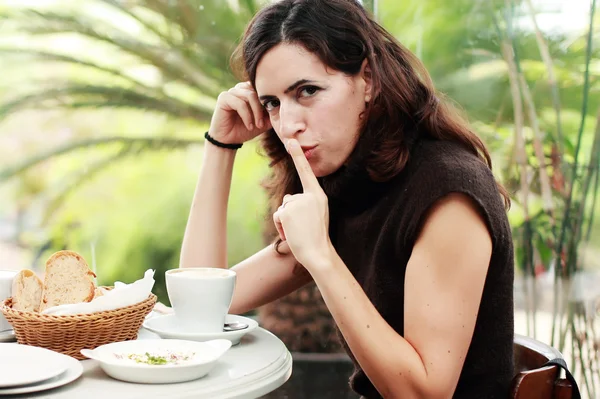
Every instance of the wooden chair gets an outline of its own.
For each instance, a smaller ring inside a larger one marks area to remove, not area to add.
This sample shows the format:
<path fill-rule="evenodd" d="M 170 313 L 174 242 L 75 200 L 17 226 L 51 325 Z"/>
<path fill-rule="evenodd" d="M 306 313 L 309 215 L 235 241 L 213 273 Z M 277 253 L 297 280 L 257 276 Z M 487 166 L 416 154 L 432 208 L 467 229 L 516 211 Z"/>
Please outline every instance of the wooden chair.
<path fill-rule="evenodd" d="M 542 367 L 547 361 L 558 358 L 563 359 L 562 354 L 554 348 L 535 339 L 521 335 L 515 334 L 514 343 L 514 354 L 516 375 L 513 379 L 510 394 L 510 399 L 570 399 L 575 398 L 574 393 L 574 389 L 570 381 L 560 377 L 561 369 L 557 366 L 553 365 Z"/>

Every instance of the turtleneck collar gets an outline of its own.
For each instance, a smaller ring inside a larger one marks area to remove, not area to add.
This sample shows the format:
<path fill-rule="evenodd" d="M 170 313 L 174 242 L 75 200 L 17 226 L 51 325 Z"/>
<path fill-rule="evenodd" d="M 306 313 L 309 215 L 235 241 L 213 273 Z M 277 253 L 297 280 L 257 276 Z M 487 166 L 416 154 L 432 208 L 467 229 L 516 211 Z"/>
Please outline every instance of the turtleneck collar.
<path fill-rule="evenodd" d="M 378 200 L 385 192 L 390 185 L 391 181 L 399 177 L 398 175 L 388 181 L 380 182 L 373 180 L 367 170 L 367 157 L 371 152 L 372 146 L 365 142 L 359 139 L 355 150 L 351 155 L 345 165 L 332 174 L 318 179 L 323 189 L 327 196 L 331 208 L 341 207 L 347 210 L 361 211 Z M 411 153 L 414 148 L 418 140 L 410 139 L 408 143 Z"/>

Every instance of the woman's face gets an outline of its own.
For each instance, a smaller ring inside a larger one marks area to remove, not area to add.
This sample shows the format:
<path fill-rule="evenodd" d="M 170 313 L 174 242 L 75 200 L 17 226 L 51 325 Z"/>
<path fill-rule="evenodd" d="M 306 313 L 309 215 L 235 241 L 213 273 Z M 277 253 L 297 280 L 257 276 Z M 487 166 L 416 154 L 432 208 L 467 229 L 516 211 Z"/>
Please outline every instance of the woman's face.
<path fill-rule="evenodd" d="M 331 174 L 341 167 L 348 158 L 357 142 L 361 123 L 361 114 L 365 109 L 365 103 L 370 100 L 371 87 L 367 62 L 357 76 L 348 76 L 341 72 L 335 71 L 323 64 L 317 56 L 298 45 L 280 44 L 266 53 L 257 66 L 255 86 L 259 99 L 269 114 L 273 128 L 284 144 L 290 137 L 298 140 L 316 176 L 321 177 Z"/>

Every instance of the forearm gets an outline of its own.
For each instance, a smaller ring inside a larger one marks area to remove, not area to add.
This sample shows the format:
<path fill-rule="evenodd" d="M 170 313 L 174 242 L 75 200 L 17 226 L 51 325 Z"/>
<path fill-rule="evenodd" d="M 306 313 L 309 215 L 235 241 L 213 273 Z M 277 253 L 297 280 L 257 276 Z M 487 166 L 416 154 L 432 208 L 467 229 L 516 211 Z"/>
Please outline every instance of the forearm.
<path fill-rule="evenodd" d="M 270 245 L 231 268 L 237 273 L 237 277 L 233 300 L 230 309 L 231 314 L 243 314 L 284 296 L 303 286 L 312 280 L 311 275 L 298 263 L 284 241 L 280 246 L 278 252 Z"/>
<path fill-rule="evenodd" d="M 389 326 L 376 309 L 333 248 L 332 255 L 326 261 L 326 267 L 314 267 L 313 278 L 317 284 L 325 302 L 354 356 L 367 376 L 384 398 L 413 398 L 432 397 L 427 392 L 427 372 L 421 358 L 413 346 Z"/>
<path fill-rule="evenodd" d="M 228 201 L 230 190 L 234 160 L 236 151 L 232 150 L 219 148 L 207 142 L 205 146 L 201 170 L 195 190 L 181 249 L 180 262 L 180 267 L 227 267 L 226 223 Z"/>

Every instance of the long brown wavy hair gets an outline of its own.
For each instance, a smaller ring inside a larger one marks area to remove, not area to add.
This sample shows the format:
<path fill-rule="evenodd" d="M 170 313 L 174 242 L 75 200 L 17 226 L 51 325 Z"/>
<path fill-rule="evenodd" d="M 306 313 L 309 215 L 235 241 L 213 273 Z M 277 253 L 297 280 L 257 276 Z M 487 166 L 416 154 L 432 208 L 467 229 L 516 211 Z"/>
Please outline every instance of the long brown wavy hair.
<path fill-rule="evenodd" d="M 492 166 L 491 158 L 484 144 L 450 103 L 445 101 L 440 93 L 436 92 L 430 76 L 421 61 L 375 21 L 356 0 L 281 0 L 267 6 L 258 12 L 247 27 L 242 41 L 232 56 L 232 66 L 241 80 L 249 80 L 254 87 L 258 62 L 267 52 L 280 43 L 300 45 L 316 55 L 326 66 L 351 76 L 360 73 L 363 61 L 368 59 L 372 76 L 372 99 L 367 105 L 357 147 L 369 142 L 365 166 L 371 178 L 376 181 L 386 181 L 398 174 L 405 166 L 410 156 L 407 131 L 441 140 L 452 140 L 478 156 L 491 170 Z M 274 130 L 270 129 L 262 138 L 263 150 L 270 160 L 272 175 L 264 182 L 270 196 L 270 205 L 272 212 L 280 205 L 285 194 L 300 192 L 301 185 L 293 164 L 284 147 Z M 510 198 L 503 186 L 497 184 L 507 209 L 510 205 Z"/>

